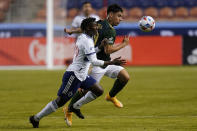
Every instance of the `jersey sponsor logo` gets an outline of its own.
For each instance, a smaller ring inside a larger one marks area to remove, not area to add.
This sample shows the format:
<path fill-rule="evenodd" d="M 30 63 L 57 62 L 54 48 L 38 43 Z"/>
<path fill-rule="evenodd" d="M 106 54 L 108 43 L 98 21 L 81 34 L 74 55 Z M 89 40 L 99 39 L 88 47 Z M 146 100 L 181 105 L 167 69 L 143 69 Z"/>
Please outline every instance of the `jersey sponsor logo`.
<path fill-rule="evenodd" d="M 110 37 L 109 40 L 113 40 L 113 37 Z"/>
<path fill-rule="evenodd" d="M 108 38 L 108 42 L 111 44 L 113 44 L 114 40 L 113 42 L 113 37 L 109 37 L 111 38 Z"/>

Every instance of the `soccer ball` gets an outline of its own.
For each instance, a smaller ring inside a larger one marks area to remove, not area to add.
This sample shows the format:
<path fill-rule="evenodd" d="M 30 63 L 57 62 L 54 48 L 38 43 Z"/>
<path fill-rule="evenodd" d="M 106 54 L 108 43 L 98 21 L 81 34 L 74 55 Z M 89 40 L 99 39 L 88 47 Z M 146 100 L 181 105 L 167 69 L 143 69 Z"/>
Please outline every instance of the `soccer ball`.
<path fill-rule="evenodd" d="M 155 27 L 155 23 L 154 19 L 150 16 L 143 16 L 139 22 L 139 26 L 142 31 L 144 32 L 148 32 L 152 31 Z"/>

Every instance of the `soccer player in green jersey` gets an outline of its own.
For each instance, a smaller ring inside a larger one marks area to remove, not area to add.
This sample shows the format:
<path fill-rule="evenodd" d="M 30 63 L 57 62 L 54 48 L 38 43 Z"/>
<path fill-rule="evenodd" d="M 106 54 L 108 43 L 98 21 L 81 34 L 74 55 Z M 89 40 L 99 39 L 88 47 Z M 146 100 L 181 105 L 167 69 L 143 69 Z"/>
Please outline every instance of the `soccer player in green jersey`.
<path fill-rule="evenodd" d="M 105 20 L 101 20 L 97 22 L 98 26 L 98 31 L 96 35 L 94 35 L 95 48 L 96 46 L 97 48 L 97 58 L 103 60 L 111 60 L 110 54 L 111 54 L 123 48 L 129 44 L 129 37 L 125 37 L 123 40 L 121 44 L 114 45 L 115 40 L 116 36 L 116 32 L 113 26 L 117 26 L 123 19 L 123 12 L 122 8 L 118 5 L 117 4 L 113 4 L 108 7 L 107 12 L 107 17 Z M 91 71 L 89 75 L 93 77 L 98 83 L 104 75 L 108 77 L 116 79 L 112 88 L 105 98 L 107 101 L 111 101 L 116 107 L 121 108 L 123 107 L 123 105 L 116 97 L 116 96 L 125 86 L 128 82 L 130 77 L 128 73 L 124 67 L 120 66 L 112 65 L 100 67 L 93 66 Z M 73 112 L 80 118 L 84 118 L 84 116 L 80 113 L 79 112 L 81 106 L 90 102 L 96 99 L 97 97 L 94 93 L 90 91 L 86 92 L 82 90 L 79 90 L 74 96 L 71 101 L 68 107 L 63 109 L 65 114 L 65 120 L 68 126 L 72 126 L 72 112 Z M 64 31 L 69 34 L 76 33 L 80 33 L 80 30 L 73 30 L 65 29 Z M 106 42 L 105 46 L 100 46 L 103 40 L 107 41 Z M 78 109 L 78 113 L 74 112 Z M 92 86 L 90 85 L 83 85 L 86 86 Z"/>

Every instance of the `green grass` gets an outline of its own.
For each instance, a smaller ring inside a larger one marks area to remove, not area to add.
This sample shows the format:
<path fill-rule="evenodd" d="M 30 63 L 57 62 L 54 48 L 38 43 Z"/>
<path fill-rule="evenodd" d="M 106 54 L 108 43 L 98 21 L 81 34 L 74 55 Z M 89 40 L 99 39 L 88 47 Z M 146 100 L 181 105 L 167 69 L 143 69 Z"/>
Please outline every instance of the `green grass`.
<path fill-rule="evenodd" d="M 29 116 L 38 112 L 50 101 L 56 98 L 56 94 L 59 88 L 64 70 L 54 71 L 37 70 L 11 71 L 0 71 L 0 130 L 10 130 L 17 131 L 15 130 L 58 131 L 112 131 L 197 131 L 197 66 L 191 67 L 133 67 L 127 68 L 131 76 L 131 80 L 122 92 L 117 96 L 124 103 L 124 108 L 120 109 L 115 108 L 112 104 L 104 100 L 104 95 L 99 98 L 95 101 L 82 107 L 82 111 L 86 117 L 86 119 L 82 120 L 74 116 L 73 119 L 73 125 L 70 129 L 64 124 L 62 109 L 59 110 L 51 115 L 46 117 L 41 120 L 39 129 L 33 129 L 27 120 Z M 101 82 L 106 94 L 112 86 L 114 80 L 104 77 Z"/>

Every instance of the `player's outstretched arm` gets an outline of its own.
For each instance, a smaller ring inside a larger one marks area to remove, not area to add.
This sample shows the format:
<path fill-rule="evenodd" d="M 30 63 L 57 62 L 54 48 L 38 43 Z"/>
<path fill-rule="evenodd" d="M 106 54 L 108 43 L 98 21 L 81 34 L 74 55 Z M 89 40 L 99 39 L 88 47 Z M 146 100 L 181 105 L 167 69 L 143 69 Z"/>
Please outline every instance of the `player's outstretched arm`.
<path fill-rule="evenodd" d="M 123 48 L 129 44 L 129 36 L 125 36 L 121 44 L 114 45 L 106 44 L 106 46 L 104 48 L 105 53 L 107 54 L 111 54 Z"/>
<path fill-rule="evenodd" d="M 87 56 L 87 57 L 89 61 L 90 61 L 93 66 L 100 66 L 115 65 L 122 65 L 126 64 L 126 60 L 122 59 L 121 58 L 121 57 L 116 58 L 111 61 L 106 61 L 98 60 L 95 53 L 93 54 Z"/>
<path fill-rule="evenodd" d="M 111 61 L 105 61 L 104 66 L 111 65 L 125 65 L 126 64 L 126 60 L 122 59 L 120 58 L 122 57 L 117 57 L 119 58 L 116 58 Z"/>
<path fill-rule="evenodd" d="M 70 35 L 74 33 L 82 33 L 82 32 L 81 28 L 74 28 L 68 29 L 64 28 L 64 32 L 69 34 Z"/>

